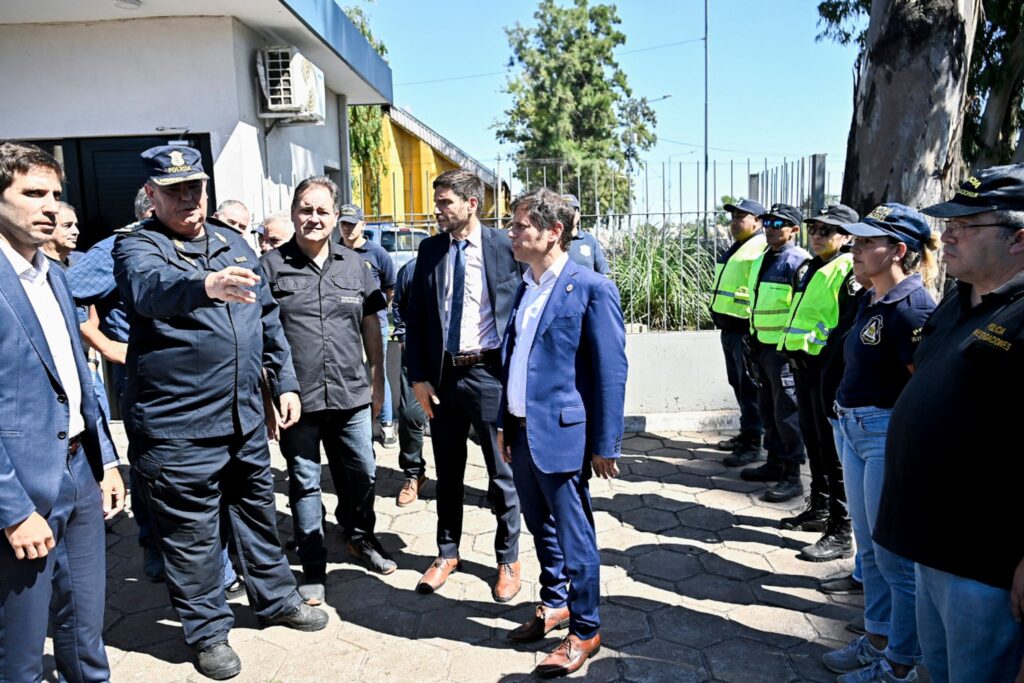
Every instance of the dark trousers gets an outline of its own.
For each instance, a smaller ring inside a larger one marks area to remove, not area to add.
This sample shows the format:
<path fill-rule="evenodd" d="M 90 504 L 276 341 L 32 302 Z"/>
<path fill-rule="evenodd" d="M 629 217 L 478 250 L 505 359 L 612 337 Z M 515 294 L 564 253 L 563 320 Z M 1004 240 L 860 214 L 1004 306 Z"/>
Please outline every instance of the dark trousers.
<path fill-rule="evenodd" d="M 768 452 L 768 462 L 785 466 L 791 475 L 797 473 L 805 457 L 799 422 L 799 414 L 793 375 L 786 357 L 772 346 L 755 342 L 752 347 L 752 359 L 756 366 L 759 384 L 758 393 L 759 411 L 765 427 L 765 447 Z"/>
<path fill-rule="evenodd" d="M 581 471 L 551 474 L 542 472 L 537 468 L 524 433 L 517 428 L 511 439 L 512 466 L 516 488 L 522 503 L 524 520 L 533 537 L 540 567 L 540 599 L 545 606 L 556 608 L 568 605 L 570 613 L 570 633 L 582 639 L 590 639 L 600 628 L 598 608 L 600 599 L 600 557 L 597 545 L 587 474 Z"/>
<path fill-rule="evenodd" d="M 424 435 L 428 418 L 415 396 L 409 381 L 405 359 L 405 344 L 402 342 L 401 383 L 400 403 L 398 414 L 398 435 L 400 448 L 399 459 L 399 466 L 403 471 L 406 478 L 417 478 L 425 475 L 425 463 L 423 452 Z"/>
<path fill-rule="evenodd" d="M 749 340 L 749 334 L 742 332 L 722 330 L 720 339 L 725 359 L 728 381 L 733 390 L 740 412 L 740 429 L 744 433 L 761 435 L 764 431 L 758 407 L 758 396 L 757 385 L 749 373 L 745 359 L 745 340 Z"/>
<path fill-rule="evenodd" d="M 510 563 L 518 560 L 518 544 L 520 528 L 520 510 L 511 468 L 498 454 L 495 423 L 500 400 L 501 386 L 497 378 L 500 368 L 494 363 L 459 368 L 451 365 L 448 356 L 437 392 L 440 404 L 433 407 L 434 417 L 430 422 L 437 480 L 436 492 L 438 517 L 437 539 L 440 557 L 457 558 L 463 523 L 464 476 L 467 459 L 467 439 L 471 423 L 478 434 L 489 481 L 487 497 L 497 521 L 494 546 L 498 563 Z"/>
<path fill-rule="evenodd" d="M 324 542 L 323 507 L 321 500 L 321 442 L 338 496 L 338 519 L 350 541 L 357 542 L 374 535 L 375 521 L 374 505 L 376 465 L 372 441 L 371 409 L 367 406 L 349 410 L 326 410 L 303 413 L 298 423 L 280 433 L 280 447 L 287 464 L 289 479 L 289 500 L 293 517 L 294 539 L 307 580 L 323 580 L 326 571 L 327 553 Z"/>
<path fill-rule="evenodd" d="M 42 681 L 44 647 L 48 624 L 52 621 L 55 659 L 62 680 L 78 683 L 110 680 L 110 672 L 102 638 L 106 584 L 105 541 L 101 492 L 82 449 L 69 458 L 61 480 L 56 501 L 47 518 L 56 544 L 45 558 L 17 560 L 6 538 L 0 542 L 0 681 Z"/>
<path fill-rule="evenodd" d="M 262 619 L 274 618 L 297 607 L 301 601 L 277 534 L 274 489 L 265 427 L 260 427 L 249 434 L 199 439 L 154 439 L 138 434 L 132 436 L 133 464 L 142 483 L 141 491 L 150 513 L 152 528 L 165 561 L 166 579 L 172 605 L 181 620 L 186 642 L 199 649 L 227 639 L 234 617 L 226 602 L 222 582 L 221 550 L 223 541 L 222 506 L 226 506 L 236 552 L 253 611 Z"/>
<path fill-rule="evenodd" d="M 794 368 L 795 387 L 799 407 L 800 427 L 806 449 L 811 477 L 811 497 L 813 506 L 828 509 L 830 519 L 849 525 L 849 515 L 847 507 L 841 460 L 836 450 L 833 431 L 821 388 L 821 375 L 817 358 L 797 361 Z"/>

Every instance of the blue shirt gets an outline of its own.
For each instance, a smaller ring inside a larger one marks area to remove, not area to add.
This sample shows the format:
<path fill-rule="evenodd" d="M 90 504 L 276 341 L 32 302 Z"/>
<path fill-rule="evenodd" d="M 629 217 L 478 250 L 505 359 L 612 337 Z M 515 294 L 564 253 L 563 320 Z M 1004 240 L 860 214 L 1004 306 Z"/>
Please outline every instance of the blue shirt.
<path fill-rule="evenodd" d="M 576 264 L 603 275 L 608 275 L 610 269 L 597 239 L 590 233 L 580 230 L 573 238 L 569 250 L 569 258 Z"/>
<path fill-rule="evenodd" d="M 114 275 L 113 248 L 117 233 L 97 243 L 71 265 L 67 272 L 67 277 L 72 294 L 78 307 L 78 320 L 81 325 L 88 320 L 88 306 L 95 305 L 100 319 L 100 331 L 109 338 L 118 342 L 127 343 L 129 334 L 129 325 L 124 305 L 120 297 Z"/>
<path fill-rule="evenodd" d="M 396 279 L 396 272 L 394 263 L 386 250 L 375 242 L 368 240 L 361 246 L 354 249 L 369 267 L 373 275 L 378 288 L 387 296 L 388 290 L 394 290 Z M 383 333 L 388 330 L 388 320 L 387 307 L 378 313 Z"/>
<path fill-rule="evenodd" d="M 873 289 L 860 298 L 858 312 L 851 329 L 846 338 L 844 350 L 846 366 L 836 397 L 836 403 L 845 408 L 865 407 L 892 408 L 911 376 L 908 366 L 913 363 L 914 354 L 921 337 L 921 330 L 936 305 L 934 299 L 925 287 L 919 274 L 913 274 L 898 284 L 879 300 L 872 303 Z"/>

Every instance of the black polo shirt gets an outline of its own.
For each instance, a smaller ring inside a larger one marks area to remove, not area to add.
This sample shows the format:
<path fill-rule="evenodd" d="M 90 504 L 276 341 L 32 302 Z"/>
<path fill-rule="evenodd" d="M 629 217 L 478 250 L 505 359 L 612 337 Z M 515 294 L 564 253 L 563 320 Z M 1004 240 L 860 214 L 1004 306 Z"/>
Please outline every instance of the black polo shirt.
<path fill-rule="evenodd" d="M 357 253 L 333 240 L 330 244 L 330 252 L 322 269 L 302 253 L 294 237 L 289 242 L 263 256 L 261 260 L 273 297 L 279 302 L 281 322 L 292 353 L 304 412 L 353 409 L 370 403 L 371 393 L 365 366 L 361 327 L 364 316 L 375 316 L 386 307 L 385 299 L 371 272 Z"/>
<path fill-rule="evenodd" d="M 396 280 L 396 270 L 390 254 L 379 244 L 366 239 L 363 245 L 354 249 L 366 263 L 370 270 L 379 289 L 384 290 L 393 290 Z M 377 314 L 383 326 L 388 324 L 387 312 L 386 307 Z"/>
<path fill-rule="evenodd" d="M 977 307 L 970 307 L 970 286 L 964 285 L 948 295 L 925 326 L 915 359 L 915 373 L 894 407 L 888 434 L 885 479 L 874 537 L 881 545 L 917 563 L 1004 589 L 1010 589 L 1014 571 L 1024 557 L 1024 536 L 1020 529 L 1024 459 L 1021 455 L 1019 429 L 1024 411 L 1024 275 L 1019 275 L 984 297 Z"/>
<path fill-rule="evenodd" d="M 924 286 L 921 276 L 915 273 L 897 284 L 878 301 L 872 302 L 872 289 L 860 298 L 857 315 L 844 343 L 845 368 L 835 401 L 844 408 L 869 407 L 892 408 L 910 377 L 908 366 L 912 365 L 922 326 L 935 307 L 934 299 Z"/>

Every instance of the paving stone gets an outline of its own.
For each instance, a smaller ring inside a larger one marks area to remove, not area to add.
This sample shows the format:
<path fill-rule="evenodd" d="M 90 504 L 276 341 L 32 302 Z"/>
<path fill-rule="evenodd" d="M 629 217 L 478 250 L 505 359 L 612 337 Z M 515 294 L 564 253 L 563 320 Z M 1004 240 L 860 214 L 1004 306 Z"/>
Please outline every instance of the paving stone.
<path fill-rule="evenodd" d="M 139 612 L 134 614 L 123 616 L 104 634 L 104 640 L 119 648 L 131 651 L 143 646 L 147 646 L 172 640 L 179 640 L 182 636 L 180 626 L 175 613 L 168 605 Z"/>
<path fill-rule="evenodd" d="M 754 641 L 741 638 L 735 638 L 718 643 L 704 651 L 712 675 L 717 679 L 724 681 L 786 681 L 794 677 L 795 672 L 790 664 L 785 651 Z"/>
<path fill-rule="evenodd" d="M 244 642 L 232 642 L 232 646 L 242 661 L 242 671 L 236 680 L 240 682 L 253 683 L 275 683 L 284 679 L 280 678 L 277 673 L 286 659 L 287 651 L 277 644 L 261 639 L 255 639 Z M 199 675 L 195 677 L 202 679 Z"/>
<path fill-rule="evenodd" d="M 677 464 L 677 468 L 680 472 L 697 476 L 705 477 L 720 474 L 727 469 L 720 461 L 700 458 L 684 461 Z"/>
<path fill-rule="evenodd" d="M 662 640 L 653 640 L 648 642 L 624 648 L 620 656 L 620 662 L 625 678 L 632 681 L 642 681 L 646 683 L 697 683 L 706 679 L 708 674 L 699 651 Z"/>
<path fill-rule="evenodd" d="M 710 552 L 703 553 L 698 556 L 705 571 L 711 574 L 742 581 L 747 581 L 759 578 L 771 572 L 771 566 L 760 554 L 738 550 L 727 547 L 722 547 Z"/>
<path fill-rule="evenodd" d="M 693 648 L 704 649 L 718 642 L 740 635 L 743 631 L 742 627 L 717 614 L 706 614 L 693 608 L 685 607 L 668 606 L 648 616 L 656 637 Z"/>
<path fill-rule="evenodd" d="M 710 485 L 717 489 L 745 493 L 763 490 L 764 485 L 756 482 L 751 482 L 737 478 L 738 474 L 734 475 L 728 472 L 710 477 Z"/>
<path fill-rule="evenodd" d="M 660 548 L 651 547 L 651 550 L 634 558 L 635 574 L 670 581 L 678 581 L 703 572 L 703 568 L 697 556 L 675 552 Z"/>
<path fill-rule="evenodd" d="M 623 439 L 622 446 L 622 452 L 624 455 L 628 453 L 637 453 L 641 454 L 647 451 L 662 448 L 665 446 L 662 439 L 640 436 L 634 436 Z"/>
<path fill-rule="evenodd" d="M 116 584 L 116 590 L 112 591 L 109 583 L 107 593 L 107 610 L 112 608 L 123 614 L 131 614 L 156 608 L 169 606 L 169 598 L 166 587 L 162 584 L 154 584 L 147 580 L 130 579 Z"/>
<path fill-rule="evenodd" d="M 652 460 L 646 457 L 641 460 L 632 460 L 626 463 L 630 474 L 651 479 L 657 479 L 674 474 L 677 470 L 678 466 L 657 460 Z"/>
<path fill-rule="evenodd" d="M 750 503 L 746 496 L 740 493 L 729 491 L 715 489 L 717 490 L 710 490 L 700 493 L 695 496 L 698 503 L 706 507 L 729 511 L 734 513 L 750 507 Z"/>
<path fill-rule="evenodd" d="M 720 532 L 731 527 L 734 523 L 735 519 L 733 515 L 727 511 L 698 505 L 691 508 L 677 512 L 676 517 L 683 526 L 711 531 Z"/>
<path fill-rule="evenodd" d="M 689 459 L 693 457 L 693 454 L 691 450 L 685 448 L 675 447 L 666 447 L 664 448 L 657 448 L 647 452 L 648 457 L 668 458 Z"/>
<path fill-rule="evenodd" d="M 643 581 L 630 578 L 619 579 L 609 582 L 603 594 L 604 600 L 609 603 L 620 604 L 645 612 L 654 612 L 668 605 L 681 605 L 681 598 L 675 590 L 673 583 L 669 581 L 664 581 L 642 577 Z"/>
<path fill-rule="evenodd" d="M 423 681 L 444 680 L 448 670 L 448 654 L 442 650 L 426 644 L 417 642 L 404 642 L 385 656 L 367 656 L 361 672 L 359 680 L 375 683 L 388 682 L 403 683 L 410 680 Z"/>
<path fill-rule="evenodd" d="M 836 674 L 829 671 L 821 662 L 821 656 L 833 648 L 827 646 L 820 643 L 811 643 L 807 642 L 796 646 L 788 651 L 790 659 L 796 668 L 802 680 L 820 682 L 826 682 L 830 683 L 835 680 Z"/>
<path fill-rule="evenodd" d="M 676 515 L 672 512 L 652 507 L 641 507 L 621 514 L 621 521 L 639 531 L 647 533 L 660 533 L 677 526 L 680 522 Z"/>
<path fill-rule="evenodd" d="M 641 496 L 630 495 L 623 493 L 619 493 L 611 496 L 592 496 L 593 510 L 614 513 L 620 513 L 639 508 L 644 505 L 644 501 Z"/>
<path fill-rule="evenodd" d="M 448 679 L 454 683 L 479 683 L 482 679 L 507 681 L 506 676 L 522 675 L 524 681 L 532 678 L 529 674 L 535 666 L 534 652 L 514 648 L 510 645 L 503 647 L 482 647 L 462 648 L 451 653 Z M 482 672 L 487 672 L 486 677 Z"/>
<path fill-rule="evenodd" d="M 600 608 L 602 644 L 615 649 L 619 649 L 630 644 L 649 639 L 652 635 L 650 626 L 644 611 L 632 608 L 624 605 L 612 603 L 607 603 Z"/>
<path fill-rule="evenodd" d="M 740 606 L 749 605 L 755 602 L 754 594 L 743 582 L 716 575 L 702 573 L 676 582 L 676 588 L 682 597 L 691 600 L 698 600 L 704 603 L 703 608 L 712 611 L 726 613 Z"/>
<path fill-rule="evenodd" d="M 747 636 L 763 642 L 772 643 L 781 647 L 791 647 L 804 640 L 814 640 L 817 636 L 816 631 L 802 614 L 795 614 L 781 608 L 757 604 L 743 606 L 729 613 L 729 618 L 734 621 L 756 631 L 756 635 Z"/>
<path fill-rule="evenodd" d="M 646 494 L 640 497 L 642 506 L 674 513 L 693 506 L 697 503 L 696 494 L 678 490 L 676 488 L 666 486 L 662 490 L 655 494 Z"/>

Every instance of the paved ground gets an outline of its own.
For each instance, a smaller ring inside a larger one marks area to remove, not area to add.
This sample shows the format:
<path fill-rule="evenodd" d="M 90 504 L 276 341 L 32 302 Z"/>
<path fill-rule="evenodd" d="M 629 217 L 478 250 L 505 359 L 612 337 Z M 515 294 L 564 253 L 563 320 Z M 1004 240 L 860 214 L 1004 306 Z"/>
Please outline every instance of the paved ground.
<path fill-rule="evenodd" d="M 602 558 L 603 651 L 574 677 L 589 681 L 833 681 L 818 656 L 852 637 L 843 626 L 857 615 L 860 597 L 831 599 L 815 590 L 817 579 L 850 571 L 851 561 L 816 564 L 796 560 L 797 549 L 817 539 L 814 534 L 780 531 L 777 520 L 792 509 L 759 501 L 760 487 L 743 481 L 720 463 L 724 454 L 706 448 L 718 434 L 641 434 L 625 440 L 621 478 L 610 483 L 597 480 L 592 487 Z M 439 594 L 424 597 L 414 592 L 415 583 L 436 553 L 434 483 L 428 482 L 423 499 L 403 510 L 393 504 L 401 483 L 396 450 L 378 448 L 378 534 L 401 568 L 388 578 L 372 575 L 350 560 L 331 520 L 327 605 L 331 620 L 327 630 L 309 635 L 278 627 L 260 629 L 242 599 L 233 604 L 237 622 L 230 639 L 244 661 L 240 681 L 416 681 L 505 682 L 529 680 L 533 665 L 558 641 L 553 637 L 530 647 L 512 646 L 504 634 L 532 614 L 538 569 L 531 539 L 523 530 L 522 555 L 526 584 L 514 603 L 500 605 L 491 601 L 493 519 L 485 506 L 486 475 L 478 450 L 471 451 L 463 549 L 466 571 L 453 576 Z M 108 529 L 107 641 L 115 682 L 142 680 L 152 683 L 199 680 L 163 587 L 144 579 L 133 519 L 126 514 Z M 281 535 L 291 534 L 282 461 L 274 448 Z M 335 497 L 326 495 L 328 510 L 333 510 Z"/>

